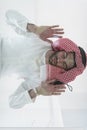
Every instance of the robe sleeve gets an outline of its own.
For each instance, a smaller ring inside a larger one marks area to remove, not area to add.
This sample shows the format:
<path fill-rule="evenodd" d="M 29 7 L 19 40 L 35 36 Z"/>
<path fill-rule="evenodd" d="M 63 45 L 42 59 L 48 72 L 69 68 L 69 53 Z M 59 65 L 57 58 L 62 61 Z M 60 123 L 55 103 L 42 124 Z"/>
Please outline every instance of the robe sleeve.
<path fill-rule="evenodd" d="M 15 109 L 20 108 L 29 103 L 31 103 L 35 102 L 35 100 L 36 98 L 31 99 L 30 95 L 29 95 L 28 91 L 32 89 L 26 81 L 22 82 L 24 83 L 21 83 L 17 90 L 9 97 L 9 105 L 10 107 Z"/>

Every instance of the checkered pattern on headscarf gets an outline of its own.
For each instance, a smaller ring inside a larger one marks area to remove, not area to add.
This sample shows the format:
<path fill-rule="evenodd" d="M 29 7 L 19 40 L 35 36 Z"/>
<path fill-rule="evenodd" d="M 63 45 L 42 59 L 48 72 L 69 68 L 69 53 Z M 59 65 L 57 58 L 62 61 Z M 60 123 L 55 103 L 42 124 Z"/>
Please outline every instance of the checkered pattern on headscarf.
<path fill-rule="evenodd" d="M 53 50 L 57 51 L 59 50 L 63 50 L 67 52 L 75 52 L 75 57 L 76 67 L 73 68 L 67 71 L 63 69 L 53 66 L 49 64 L 47 66 L 47 77 L 48 81 L 50 79 L 57 79 L 62 82 L 67 83 L 74 80 L 76 77 L 77 76 L 81 74 L 84 70 L 86 67 L 85 68 L 82 62 L 82 57 L 80 51 L 78 47 L 74 42 L 67 38 L 61 38 L 59 39 L 55 42 L 52 44 L 52 46 Z M 87 59 L 87 53 L 86 55 L 86 61 Z"/>

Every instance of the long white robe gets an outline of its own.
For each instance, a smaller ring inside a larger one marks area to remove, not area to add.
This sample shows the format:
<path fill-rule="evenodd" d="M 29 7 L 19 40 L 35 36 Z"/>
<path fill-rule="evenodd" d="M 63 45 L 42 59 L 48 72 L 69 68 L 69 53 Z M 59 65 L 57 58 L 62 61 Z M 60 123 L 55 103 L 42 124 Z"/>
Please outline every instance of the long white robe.
<path fill-rule="evenodd" d="M 45 68 L 45 55 L 47 51 L 51 49 L 51 45 L 41 40 L 35 35 L 31 33 L 29 37 L 21 36 L 21 35 L 11 39 L 7 38 L 0 38 L 0 74 L 2 78 L 5 75 L 11 76 L 11 74 L 17 74 L 19 79 L 24 79 L 23 81 L 18 87 L 15 92 L 11 95 L 9 99 L 9 103 L 10 107 L 15 108 L 21 108 L 22 106 L 23 111 L 20 109 L 23 113 L 24 110 L 26 111 L 25 115 L 30 117 L 29 118 L 27 122 L 27 126 L 32 127 L 61 127 L 63 126 L 63 122 L 61 112 L 60 104 L 57 96 L 50 97 L 50 96 L 46 97 L 42 96 L 37 97 L 37 100 L 33 99 L 32 101 L 28 93 L 28 90 L 32 88 L 32 89 L 36 87 L 40 84 L 43 79 L 44 81 L 46 77 Z M 35 102 L 30 104 L 28 105 L 30 106 L 24 105 L 29 103 L 31 102 Z M 24 114 L 22 113 L 21 113 L 22 116 Z M 21 29 L 17 30 L 20 31 L 20 30 Z"/>
<path fill-rule="evenodd" d="M 45 42 L 44 42 L 34 35 L 32 33 L 33 37 L 34 38 L 19 36 L 11 39 L 7 38 L 2 38 L 2 63 L 1 75 L 12 75 L 10 74 L 15 73 L 19 75 L 19 79 L 20 78 L 24 79 L 24 81 L 13 95 L 10 96 L 10 106 L 16 108 L 22 107 L 23 106 L 27 103 L 31 102 L 32 101 L 30 97 L 29 98 L 28 90 L 32 88 L 34 88 L 40 85 L 42 79 L 41 78 L 42 73 L 40 74 L 42 66 L 46 65 L 45 64 L 45 53 L 52 48 L 51 47 L 51 46 Z"/>
<path fill-rule="evenodd" d="M 45 42 L 44 42 L 37 37 L 35 36 L 32 38 L 34 39 L 21 36 L 18 36 L 18 37 L 10 39 L 8 38 L 2 38 L 1 42 L 2 44 L 0 49 L 2 50 L 1 53 L 2 64 L 0 61 L 1 69 L 1 77 L 5 76 L 3 75 L 7 75 L 9 76 L 14 73 L 18 74 L 18 78 L 21 79 L 21 78 L 25 80 L 20 84 L 16 90 L 9 98 L 9 103 L 10 107 L 15 108 L 20 108 L 29 103 L 34 102 L 33 107 L 32 104 L 29 106 L 29 110 L 28 112 L 30 117 L 29 122 L 29 126 L 37 127 L 42 126 L 44 127 L 47 126 L 49 127 L 56 126 L 60 127 L 63 126 L 61 111 L 59 103 L 58 97 L 43 97 L 41 96 L 37 98 L 32 100 L 29 95 L 28 92 L 29 89 L 37 87 L 42 82 L 40 81 L 45 80 L 45 71 L 44 67 L 45 63 L 45 55 L 47 51 L 51 49 L 51 46 Z M 46 114 L 46 118 L 45 116 Z M 42 119 L 41 117 L 42 115 Z"/>

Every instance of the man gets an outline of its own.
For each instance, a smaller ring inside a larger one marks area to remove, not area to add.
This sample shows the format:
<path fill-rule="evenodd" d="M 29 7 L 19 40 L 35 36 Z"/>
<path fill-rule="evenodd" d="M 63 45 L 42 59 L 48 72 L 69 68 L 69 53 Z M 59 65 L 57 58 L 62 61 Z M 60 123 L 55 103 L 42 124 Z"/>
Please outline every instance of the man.
<path fill-rule="evenodd" d="M 37 95 L 59 95 L 63 92 L 65 92 L 65 88 L 67 88 L 63 85 L 54 85 L 54 82 L 57 80 L 63 83 L 64 84 L 66 84 L 71 81 L 74 80 L 77 75 L 81 74 L 86 67 L 86 54 L 82 48 L 77 46 L 75 43 L 70 40 L 66 38 L 62 38 L 61 34 L 63 34 L 63 29 L 58 26 L 50 26 L 52 27 L 46 26 L 41 26 L 39 27 L 33 24 L 29 23 L 29 20 L 19 13 L 13 10 L 14 11 L 9 10 L 6 14 L 8 24 L 12 25 L 17 33 L 23 34 L 23 35 L 27 36 L 31 35 L 31 37 L 21 37 L 22 41 L 17 41 L 13 40 L 12 47 L 14 42 L 19 43 L 17 42 L 21 42 L 21 47 L 18 46 L 16 49 L 14 47 L 13 51 L 7 48 L 6 49 L 6 44 L 4 42 L 5 53 L 7 57 L 3 58 L 3 62 L 5 65 L 8 64 L 8 70 L 12 70 L 12 72 L 16 72 L 17 73 L 22 77 L 24 78 L 24 81 L 15 92 L 15 93 L 10 96 L 10 106 L 14 108 L 19 108 L 30 102 L 34 102 L 36 98 Z M 55 42 L 53 42 L 47 38 L 55 36 L 60 38 Z M 48 43 L 46 42 L 50 43 L 52 44 L 46 44 Z M 19 54 L 19 49 L 21 50 Z M 56 29 L 54 28 L 57 27 Z"/>

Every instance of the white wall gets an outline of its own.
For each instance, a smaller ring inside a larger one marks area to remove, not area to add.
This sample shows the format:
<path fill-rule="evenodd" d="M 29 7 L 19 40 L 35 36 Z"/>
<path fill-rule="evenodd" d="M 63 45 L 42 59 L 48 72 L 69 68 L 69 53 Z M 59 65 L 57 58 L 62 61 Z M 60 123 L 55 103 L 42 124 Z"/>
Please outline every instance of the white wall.
<path fill-rule="evenodd" d="M 22 13 L 33 22 L 38 24 L 39 25 L 43 24 L 44 25 L 48 24 L 51 25 L 58 24 L 63 27 L 64 27 L 65 31 L 64 37 L 68 37 L 74 41 L 80 46 L 82 46 L 87 52 L 87 24 L 86 26 L 87 22 L 87 1 L 85 0 L 40 0 L 0 0 L 0 33 L 3 35 L 9 35 L 13 33 L 13 36 L 15 33 L 6 25 L 5 20 L 5 14 L 6 10 L 11 9 L 15 9 L 21 12 Z M 87 95 L 86 97 L 87 92 L 87 88 L 86 90 L 87 84 L 87 70 L 82 74 L 84 75 L 79 76 L 76 80 L 69 84 L 73 86 L 73 93 L 70 93 L 67 89 L 66 93 L 61 96 L 60 99 L 61 108 L 64 109 L 87 109 L 87 105 L 86 101 Z M 0 110 L 0 126 L 29 126 L 27 121 L 25 122 L 23 119 L 24 114 L 26 118 L 26 120 L 29 118 L 27 114 L 28 114 L 28 109 L 26 109 L 26 108 L 19 111 L 11 110 L 8 106 L 8 101 L 7 99 L 10 92 L 11 91 L 13 91 L 11 87 L 10 89 L 9 86 L 6 88 L 0 86 L 0 96 L 1 94 L 0 103 L 1 103 Z M 22 121 L 17 120 L 16 114 L 21 115 L 21 119 L 20 120 Z M 12 115 L 8 115 L 8 113 L 11 114 L 15 113 L 14 114 L 12 117 Z M 25 111 L 27 111 L 27 113 L 25 114 Z M 8 86 L 9 84 L 7 80 Z M 45 101 L 44 98 L 43 101 Z"/>

